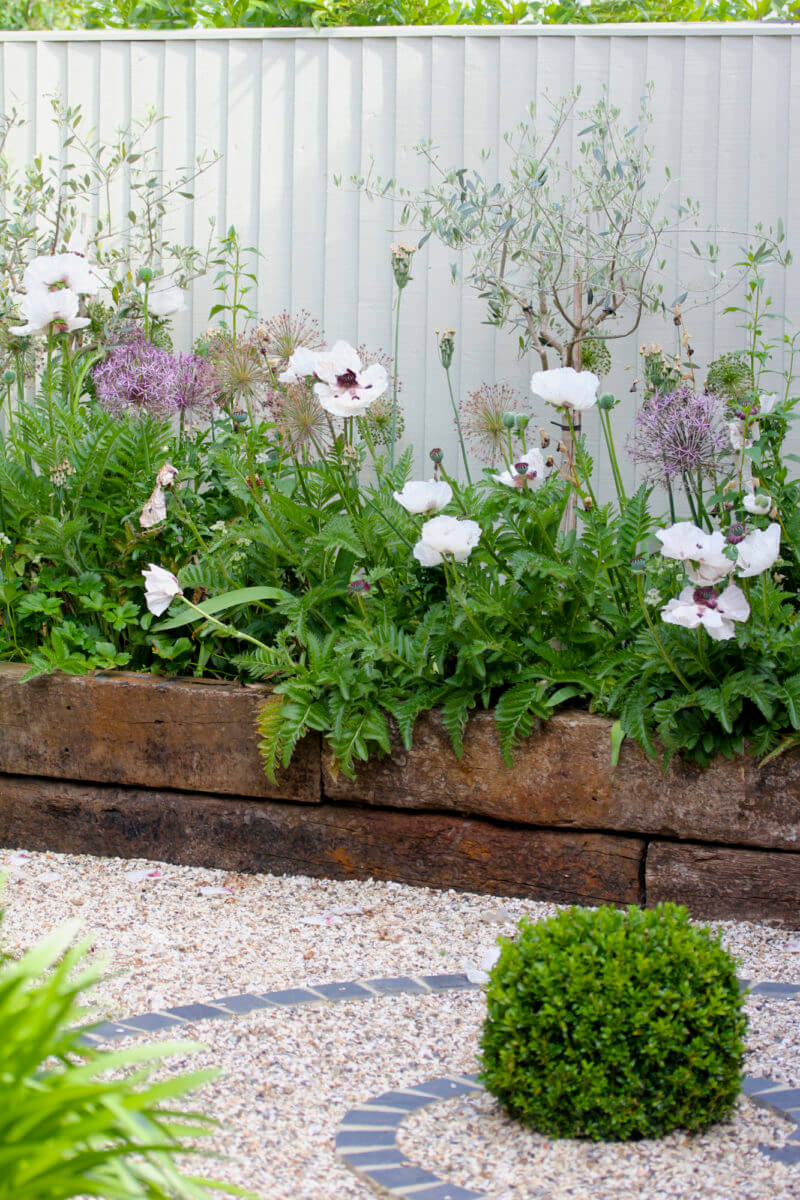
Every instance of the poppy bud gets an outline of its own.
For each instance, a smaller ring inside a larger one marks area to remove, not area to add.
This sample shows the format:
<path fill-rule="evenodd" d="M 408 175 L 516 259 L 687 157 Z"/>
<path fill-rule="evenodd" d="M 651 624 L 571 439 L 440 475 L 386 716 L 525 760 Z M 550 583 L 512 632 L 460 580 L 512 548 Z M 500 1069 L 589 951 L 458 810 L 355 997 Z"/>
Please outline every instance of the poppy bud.
<path fill-rule="evenodd" d="M 151 282 L 155 277 L 155 273 L 153 269 L 149 267 L 143 266 L 138 269 L 137 276 L 138 281 L 146 284 Z"/>
<path fill-rule="evenodd" d="M 515 414 L 506 411 L 502 416 L 502 423 L 505 428 L 510 430 L 515 428 L 517 420 L 517 418 Z"/>
<path fill-rule="evenodd" d="M 615 395 L 609 392 L 605 392 L 600 395 L 597 402 L 600 409 L 607 411 L 615 407 L 617 401 Z"/>
<path fill-rule="evenodd" d="M 630 568 L 634 573 L 643 573 L 647 567 L 647 559 L 643 556 L 636 556 L 631 559 Z"/>
<path fill-rule="evenodd" d="M 442 448 L 433 448 L 429 453 L 429 459 L 436 464 L 440 464 L 443 460 L 444 454 Z"/>
<path fill-rule="evenodd" d="M 594 506 L 593 502 L 591 497 L 586 496 L 583 500 L 583 507 L 585 511 L 591 511 Z"/>
<path fill-rule="evenodd" d="M 553 456 L 551 455 L 545 459 L 545 463 L 546 467 L 551 468 L 555 465 Z"/>
<path fill-rule="evenodd" d="M 9 385 L 15 381 L 16 375 L 14 371 L 8 368 L 3 374 L 3 382 L 7 385 Z"/>

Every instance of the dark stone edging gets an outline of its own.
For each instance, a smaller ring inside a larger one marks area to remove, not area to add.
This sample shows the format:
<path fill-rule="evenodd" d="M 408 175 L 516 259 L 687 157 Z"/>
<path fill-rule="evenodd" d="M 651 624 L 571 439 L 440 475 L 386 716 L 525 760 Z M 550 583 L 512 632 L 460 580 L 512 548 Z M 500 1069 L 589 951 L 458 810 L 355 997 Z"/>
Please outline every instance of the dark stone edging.
<path fill-rule="evenodd" d="M 476 1075 L 458 1074 L 383 1093 L 348 1111 L 337 1130 L 335 1144 L 337 1155 L 352 1171 L 383 1194 L 390 1194 L 400 1200 L 484 1200 L 486 1194 L 454 1185 L 406 1160 L 395 1140 L 402 1121 L 423 1106 L 482 1091 Z M 95 1025 L 82 1035 L 83 1043 L 95 1045 L 145 1033 L 159 1033 L 199 1021 L 213 1019 L 230 1019 L 259 1010 L 307 1006 L 311 1007 L 397 995 L 437 994 L 455 990 L 480 991 L 481 985 L 471 982 L 464 973 L 388 977 L 284 989 L 263 993 L 247 992 L 210 1001 L 187 1004 Z M 742 1091 L 752 1101 L 797 1124 L 784 1147 L 758 1146 L 761 1153 L 771 1160 L 793 1165 L 800 1162 L 800 1090 L 767 1078 L 747 1076 Z M 750 984 L 749 980 L 740 980 L 741 989 L 749 988 L 749 995 L 772 999 L 800 999 L 800 985 L 766 981 Z"/>

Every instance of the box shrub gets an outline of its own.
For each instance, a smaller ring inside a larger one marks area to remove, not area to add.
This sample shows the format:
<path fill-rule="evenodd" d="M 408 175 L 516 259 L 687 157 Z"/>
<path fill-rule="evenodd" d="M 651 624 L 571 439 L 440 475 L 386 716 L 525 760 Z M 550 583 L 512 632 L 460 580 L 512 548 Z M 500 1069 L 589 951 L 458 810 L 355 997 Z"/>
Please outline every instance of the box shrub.
<path fill-rule="evenodd" d="M 505 939 L 488 986 L 488 1013 L 481 1040 L 482 1080 L 490 1092 L 521 1122 L 549 1136 L 618 1140 L 661 1136 L 675 1129 L 701 1130 L 729 1115 L 740 1091 L 746 1018 L 733 960 L 709 929 L 691 925 L 686 909 L 665 903 L 653 910 L 602 908 L 592 911 L 573 908 L 536 925 L 523 918 L 515 941 Z"/>

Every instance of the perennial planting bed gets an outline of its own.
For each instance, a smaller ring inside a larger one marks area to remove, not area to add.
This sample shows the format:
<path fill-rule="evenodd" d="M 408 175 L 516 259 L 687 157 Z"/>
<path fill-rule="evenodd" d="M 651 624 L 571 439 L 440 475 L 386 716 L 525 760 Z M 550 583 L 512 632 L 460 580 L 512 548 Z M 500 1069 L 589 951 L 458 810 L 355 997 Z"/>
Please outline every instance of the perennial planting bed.
<path fill-rule="evenodd" d="M 754 759 L 718 760 L 704 769 L 675 760 L 666 773 L 631 743 L 624 744 L 617 768 L 611 767 L 608 720 L 578 710 L 558 713 L 519 747 L 511 771 L 502 762 L 490 713 L 471 720 L 462 761 L 455 758 L 436 714 L 420 717 L 410 753 L 397 742 L 392 757 L 362 765 L 353 781 L 340 774 L 318 738 L 309 736 L 275 784 L 267 781 L 257 752 L 254 722 L 266 694 L 265 688 L 121 674 L 74 677 L 57 674 L 22 683 L 23 666 L 0 665 L 0 841 L 2 845 L 129 857 L 145 856 L 190 865 L 332 877 L 394 879 L 402 882 L 585 904 L 681 901 L 697 915 L 797 921 L 800 900 L 800 753 L 790 752 L 759 768 Z"/>

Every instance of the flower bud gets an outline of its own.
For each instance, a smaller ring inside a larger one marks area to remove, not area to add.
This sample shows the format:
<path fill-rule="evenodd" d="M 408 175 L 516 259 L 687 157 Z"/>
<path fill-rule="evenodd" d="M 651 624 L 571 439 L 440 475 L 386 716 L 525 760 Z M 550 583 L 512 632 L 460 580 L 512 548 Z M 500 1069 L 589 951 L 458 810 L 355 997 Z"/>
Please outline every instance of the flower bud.
<path fill-rule="evenodd" d="M 514 413 L 506 412 L 502 414 L 502 423 L 505 428 L 509 430 L 514 429 L 516 425 L 517 419 L 516 415 Z"/>
<path fill-rule="evenodd" d="M 368 581 L 362 578 L 353 579 L 349 584 L 347 589 L 350 594 L 361 594 L 369 592 L 371 590 L 371 586 Z"/>
<path fill-rule="evenodd" d="M 540 445 L 542 449 L 547 448 L 550 444 L 550 438 L 543 427 L 539 428 Z"/>
<path fill-rule="evenodd" d="M 412 278 L 410 273 L 413 256 L 418 247 L 410 247 L 401 243 L 391 246 L 391 265 L 397 287 L 401 292 Z"/>
<path fill-rule="evenodd" d="M 137 270 L 137 278 L 139 282 L 147 284 L 151 282 L 155 277 L 155 273 L 153 269 L 149 267 L 143 266 Z"/>
<path fill-rule="evenodd" d="M 9 385 L 15 381 L 16 375 L 14 371 L 8 368 L 3 374 L 3 382 L 7 385 Z"/>
<path fill-rule="evenodd" d="M 454 355 L 455 333 L 455 329 L 448 329 L 441 332 L 436 331 L 440 358 L 443 367 L 446 371 L 450 368 Z"/>
<path fill-rule="evenodd" d="M 617 402 L 616 398 L 613 393 L 605 392 L 598 397 L 597 403 L 599 408 L 607 411 L 616 406 Z"/>
<path fill-rule="evenodd" d="M 429 459 L 436 464 L 440 464 L 443 460 L 444 454 L 441 448 L 435 447 L 429 453 Z"/>
<path fill-rule="evenodd" d="M 516 426 L 519 432 L 523 432 L 528 428 L 530 418 L 527 414 L 518 414 L 516 420 Z"/>
<path fill-rule="evenodd" d="M 591 497 L 586 496 L 583 500 L 583 507 L 585 511 L 591 511 L 595 507 Z"/>
<path fill-rule="evenodd" d="M 545 463 L 546 467 L 551 468 L 555 465 L 555 461 L 552 455 L 546 456 Z"/>
<path fill-rule="evenodd" d="M 631 559 L 630 566 L 631 571 L 638 574 L 645 572 L 647 567 L 647 559 L 643 556 L 636 556 Z"/>
<path fill-rule="evenodd" d="M 732 522 L 728 529 L 725 541 L 731 545 L 735 545 L 742 541 L 746 535 L 746 528 L 743 522 Z"/>

